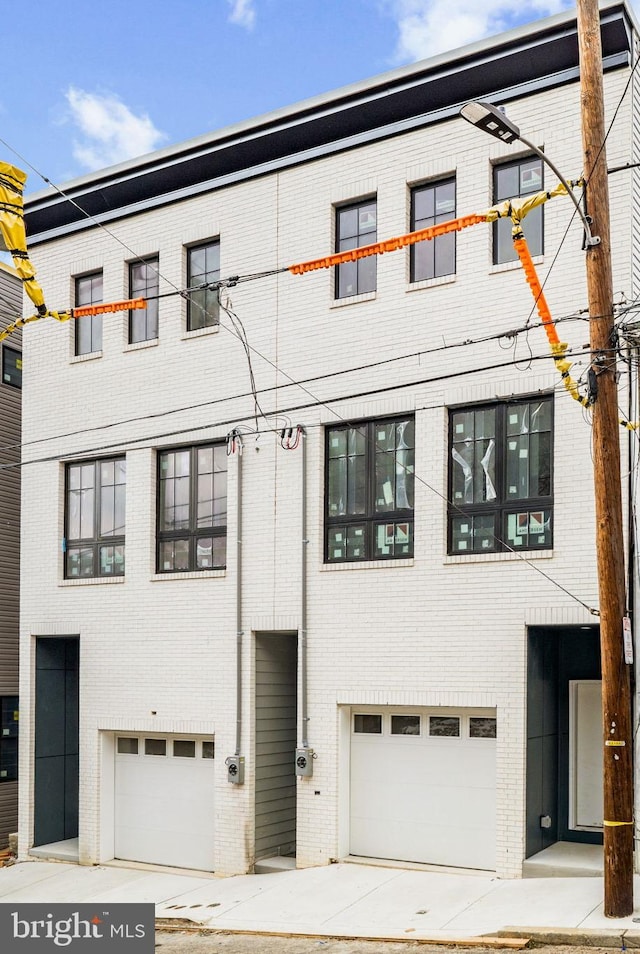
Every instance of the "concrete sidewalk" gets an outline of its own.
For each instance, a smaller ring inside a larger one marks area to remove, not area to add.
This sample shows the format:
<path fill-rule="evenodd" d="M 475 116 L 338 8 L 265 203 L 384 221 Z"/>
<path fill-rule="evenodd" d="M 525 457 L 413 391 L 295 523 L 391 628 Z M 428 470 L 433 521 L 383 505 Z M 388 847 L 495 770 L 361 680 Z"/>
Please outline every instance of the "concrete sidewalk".
<path fill-rule="evenodd" d="M 35 860 L 0 869 L 0 902 L 154 902 L 159 927 L 164 919 L 188 919 L 198 925 L 229 932 L 282 933 L 342 937 L 452 940 L 506 932 L 539 937 L 560 936 L 564 943 L 583 942 L 619 945 L 623 935 L 626 947 L 640 947 L 640 926 L 631 917 L 612 920 L 603 916 L 603 881 L 601 877 L 539 878 L 505 881 L 484 873 L 448 873 L 355 863 L 228 878 L 119 863 L 89 867 L 66 863 Z M 640 877 L 636 877 L 636 896 L 640 909 Z"/>

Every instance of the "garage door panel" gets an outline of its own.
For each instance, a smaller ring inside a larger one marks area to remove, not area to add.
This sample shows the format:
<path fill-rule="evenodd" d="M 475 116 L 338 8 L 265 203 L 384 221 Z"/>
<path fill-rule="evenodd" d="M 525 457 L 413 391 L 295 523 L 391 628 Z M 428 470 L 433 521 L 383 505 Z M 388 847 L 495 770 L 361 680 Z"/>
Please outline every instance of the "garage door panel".
<path fill-rule="evenodd" d="M 430 710 L 421 710 L 422 735 L 410 737 L 390 735 L 390 711 L 378 710 L 382 716 L 383 731 L 378 734 L 351 733 L 351 820 L 350 849 L 353 854 L 444 865 L 493 869 L 495 865 L 495 739 L 471 739 L 465 735 L 469 715 L 477 714 L 477 710 L 461 710 L 458 714 L 461 736 L 452 738 L 432 737 L 426 734 Z"/>
<path fill-rule="evenodd" d="M 167 738 L 167 756 L 144 755 L 144 741 L 141 737 L 137 754 L 115 754 L 115 858 L 211 871 L 214 865 L 214 760 L 202 757 L 199 742 L 192 749 L 196 754 L 191 758 L 171 755 L 173 739 Z"/>

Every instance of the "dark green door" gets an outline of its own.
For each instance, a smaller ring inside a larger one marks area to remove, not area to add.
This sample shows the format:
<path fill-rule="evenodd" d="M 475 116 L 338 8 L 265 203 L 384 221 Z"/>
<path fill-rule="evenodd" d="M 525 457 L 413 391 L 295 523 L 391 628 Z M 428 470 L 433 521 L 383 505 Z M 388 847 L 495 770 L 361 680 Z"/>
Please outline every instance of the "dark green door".
<path fill-rule="evenodd" d="M 35 763 L 34 847 L 78 837 L 78 813 L 79 681 L 79 641 L 77 637 L 51 638 L 37 638 L 36 649 Z"/>

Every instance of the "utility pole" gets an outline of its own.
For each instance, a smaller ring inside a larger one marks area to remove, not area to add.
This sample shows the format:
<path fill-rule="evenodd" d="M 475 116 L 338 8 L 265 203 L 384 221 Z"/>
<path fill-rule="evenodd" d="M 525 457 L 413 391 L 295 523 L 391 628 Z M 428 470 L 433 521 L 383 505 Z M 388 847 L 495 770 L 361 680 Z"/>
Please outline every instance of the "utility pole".
<path fill-rule="evenodd" d="M 592 363 L 597 376 L 597 395 L 593 408 L 593 451 L 596 519 L 596 546 L 599 589 L 602 684 L 604 817 L 604 914 L 609 917 L 627 917 L 633 912 L 633 772 L 629 666 L 625 661 L 623 647 L 623 619 L 626 609 L 619 432 L 611 261 L 609 206 L 605 136 L 602 55 L 598 0 L 577 0 L 577 22 L 580 62 L 583 158 L 588 212 L 593 220 L 593 233 L 601 238 L 600 244 L 587 250 L 586 259 Z"/>

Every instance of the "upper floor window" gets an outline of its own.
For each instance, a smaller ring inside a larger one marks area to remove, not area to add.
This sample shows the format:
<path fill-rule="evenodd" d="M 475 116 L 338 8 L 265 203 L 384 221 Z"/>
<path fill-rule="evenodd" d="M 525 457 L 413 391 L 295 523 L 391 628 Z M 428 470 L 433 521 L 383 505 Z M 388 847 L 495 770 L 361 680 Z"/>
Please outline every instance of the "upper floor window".
<path fill-rule="evenodd" d="M 454 177 L 444 180 L 430 183 L 416 187 L 411 190 L 411 231 L 418 231 L 452 219 L 456 213 L 456 183 Z M 456 264 L 456 246 L 455 231 L 420 243 L 410 246 L 410 281 L 415 282 L 455 274 Z"/>
<path fill-rule="evenodd" d="M 328 428 L 326 432 L 326 562 L 335 562 L 401 558 L 413 556 L 414 482 L 414 417 L 403 417 Z"/>
<path fill-rule="evenodd" d="M 125 568 L 125 514 L 126 462 L 124 458 L 116 458 L 68 464 L 66 470 L 65 540 L 66 544 L 65 573 L 66 578 L 106 577 L 123 575 Z"/>
<path fill-rule="evenodd" d="M 22 352 L 14 349 L 4 344 L 2 352 L 2 379 L 4 383 L 19 389 L 22 389 Z"/>
<path fill-rule="evenodd" d="M 359 203 L 338 207 L 336 211 L 336 251 L 340 252 L 375 243 L 377 239 L 377 199 L 370 199 Z M 335 284 L 335 297 L 339 299 L 376 290 L 376 256 L 372 255 L 355 261 L 344 263 L 336 267 Z"/>
<path fill-rule="evenodd" d="M 547 548 L 552 546 L 552 404 L 550 396 L 528 400 L 456 409 L 450 413 L 449 552 L 456 553 Z"/>
<path fill-rule="evenodd" d="M 225 444 L 209 444 L 161 451 L 158 456 L 158 478 L 159 486 L 158 501 L 157 572 L 174 572 L 223 568 L 226 562 L 227 502 L 227 453 Z"/>
<path fill-rule="evenodd" d="M 75 319 L 75 355 L 81 355 L 101 351 L 102 347 L 102 315 L 86 315 Z M 92 274 L 79 277 L 75 279 L 75 305 L 78 307 L 103 303 L 103 276 L 101 271 Z"/>
<path fill-rule="evenodd" d="M 156 339 L 158 335 L 158 301 L 159 285 L 158 258 L 154 257 L 141 262 L 129 263 L 129 298 L 136 298 L 141 297 L 147 299 L 146 308 L 129 310 L 129 343 L 134 343 Z"/>
<path fill-rule="evenodd" d="M 543 190 L 543 163 L 539 157 L 529 157 L 519 161 L 493 166 L 493 200 L 495 204 L 507 199 L 519 198 Z M 493 263 L 499 264 L 518 260 L 513 246 L 512 221 L 509 217 L 498 219 L 493 226 Z M 524 233 L 532 256 L 543 255 L 543 208 L 541 204 L 528 213 L 522 224 Z"/>
<path fill-rule="evenodd" d="M 187 310 L 187 330 L 191 331 L 219 324 L 219 305 L 217 288 L 197 287 L 217 282 L 220 278 L 220 241 L 213 241 L 208 243 L 193 247 L 187 249 L 187 284 L 190 289 Z"/>

